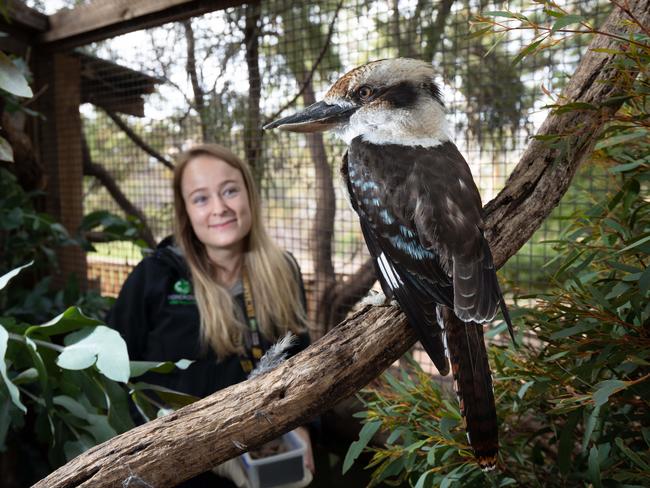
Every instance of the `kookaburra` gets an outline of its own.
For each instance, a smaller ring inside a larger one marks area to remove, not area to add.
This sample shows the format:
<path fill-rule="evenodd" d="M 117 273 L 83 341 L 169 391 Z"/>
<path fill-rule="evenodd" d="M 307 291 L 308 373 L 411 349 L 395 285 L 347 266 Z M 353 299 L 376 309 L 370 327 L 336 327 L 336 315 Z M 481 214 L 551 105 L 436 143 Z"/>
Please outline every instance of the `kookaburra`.
<path fill-rule="evenodd" d="M 341 169 L 353 207 L 360 219 L 362 231 L 386 296 L 395 298 L 418 334 L 421 342 L 441 374 L 447 374 L 449 357 L 462 412 L 466 421 L 468 438 L 480 466 L 487 470 L 495 466 L 498 450 L 498 430 L 490 370 L 483 338 L 482 324 L 491 321 L 500 308 L 510 328 L 511 324 L 497 279 L 490 248 L 485 238 L 481 199 L 467 163 L 450 138 L 440 89 L 434 81 L 434 70 L 431 64 L 419 60 L 399 58 L 370 62 L 343 75 L 329 90 L 322 101 L 307 107 L 304 111 L 272 122 L 265 127 L 297 132 L 313 132 L 331 129 L 349 145 Z"/>

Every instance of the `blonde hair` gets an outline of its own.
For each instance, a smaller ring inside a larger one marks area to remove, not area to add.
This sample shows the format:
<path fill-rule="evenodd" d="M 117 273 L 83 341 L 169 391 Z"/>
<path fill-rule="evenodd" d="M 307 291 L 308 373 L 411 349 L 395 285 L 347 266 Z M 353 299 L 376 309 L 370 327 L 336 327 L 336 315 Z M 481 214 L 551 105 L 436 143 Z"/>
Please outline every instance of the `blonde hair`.
<path fill-rule="evenodd" d="M 251 214 L 251 229 L 245 240 L 244 263 L 250 281 L 256 316 L 262 335 L 270 341 L 289 330 L 295 333 L 303 332 L 307 323 L 306 313 L 301 301 L 301 292 L 294 263 L 269 237 L 261 219 L 261 202 L 249 166 L 229 150 L 217 144 L 200 144 L 179 155 L 174 173 L 173 185 L 175 217 L 174 234 L 176 242 L 183 252 L 190 269 L 196 299 L 199 310 L 201 335 L 204 344 L 209 344 L 215 351 L 220 361 L 232 354 L 244 353 L 243 332 L 247 326 L 237 319 L 236 305 L 228 290 L 217 282 L 205 245 L 196 236 L 187 213 L 181 189 L 182 177 L 187 164 L 197 157 L 207 155 L 223 161 L 241 172 L 246 186 Z"/>

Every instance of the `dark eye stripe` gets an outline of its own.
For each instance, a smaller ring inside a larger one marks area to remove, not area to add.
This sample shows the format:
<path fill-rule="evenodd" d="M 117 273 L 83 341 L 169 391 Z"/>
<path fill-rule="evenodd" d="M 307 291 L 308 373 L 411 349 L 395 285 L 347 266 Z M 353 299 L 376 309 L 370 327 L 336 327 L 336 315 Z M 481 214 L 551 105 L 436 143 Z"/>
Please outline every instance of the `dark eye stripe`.
<path fill-rule="evenodd" d="M 384 100 L 394 107 L 399 108 L 406 108 L 414 106 L 417 100 L 417 90 L 411 83 L 404 81 L 390 87 L 389 86 L 382 96 L 383 101 Z"/>

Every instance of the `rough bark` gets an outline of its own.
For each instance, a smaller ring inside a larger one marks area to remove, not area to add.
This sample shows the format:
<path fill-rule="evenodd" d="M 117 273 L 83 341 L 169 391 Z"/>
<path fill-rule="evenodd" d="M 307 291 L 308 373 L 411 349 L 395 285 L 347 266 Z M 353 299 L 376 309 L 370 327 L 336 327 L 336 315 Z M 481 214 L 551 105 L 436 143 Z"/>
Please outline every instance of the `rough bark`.
<path fill-rule="evenodd" d="M 168 416 L 136 428 L 84 453 L 36 484 L 35 488 L 92 487 L 98 488 L 120 486 L 121 482 L 133 475 L 158 488 L 171 486 L 266 441 L 324 411 L 364 386 L 412 346 L 416 338 L 400 312 L 390 306 L 361 310 L 307 349 L 270 373 L 219 392 Z M 504 190 L 487 208 L 488 232 L 497 266 L 501 266 L 530 236 L 557 203 L 577 167 L 593 146 L 607 114 L 618 109 L 613 105 L 596 118 L 589 111 L 549 115 L 539 134 L 555 133 L 577 127 L 590 129 L 573 136 L 571 149 L 563 152 L 533 140 Z M 582 59 L 578 70 L 565 91 L 566 101 L 585 100 L 598 104 L 616 94 L 616 90 L 599 80 L 616 78 L 616 70 L 606 69 L 612 55 L 590 51 Z M 650 22 L 649 0 L 631 3 L 634 14 L 646 25 Z M 603 29 L 610 31 L 624 17 L 619 9 L 614 9 Z M 598 36 L 590 48 L 612 46 L 611 40 Z"/>

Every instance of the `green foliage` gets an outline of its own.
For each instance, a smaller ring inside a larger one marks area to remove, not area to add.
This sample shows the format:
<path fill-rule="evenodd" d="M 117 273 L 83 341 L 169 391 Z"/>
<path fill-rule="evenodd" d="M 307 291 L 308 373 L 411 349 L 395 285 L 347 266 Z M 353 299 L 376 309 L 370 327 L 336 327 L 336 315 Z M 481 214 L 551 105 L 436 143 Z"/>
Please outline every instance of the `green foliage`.
<path fill-rule="evenodd" d="M 94 246 L 86 237 L 88 233 L 95 231 L 101 232 L 102 242 L 130 242 L 142 249 L 148 247 L 147 243 L 140 237 L 142 229 L 142 224 L 137 218 L 130 216 L 123 218 L 105 210 L 98 210 L 85 215 L 79 228 L 79 238 L 83 247 L 88 251 L 96 251 Z"/>
<path fill-rule="evenodd" d="M 124 219 L 105 211 L 93 212 L 84 217 L 77 236 L 71 236 L 64 227 L 48 214 L 35 210 L 35 201 L 43 196 L 37 193 L 27 193 L 21 188 L 13 174 L 0 167 L 0 271 L 10 270 L 29 262 L 35 262 L 11 289 L 0 295 L 0 308 L 24 320 L 34 322 L 44 321 L 72 305 L 82 307 L 87 314 L 96 317 L 104 317 L 111 303 L 93 290 L 82 292 L 75 277 L 69 276 L 63 289 L 53 289 L 51 276 L 59 270 L 57 252 L 61 247 L 75 245 L 93 251 L 93 246 L 86 238 L 91 232 L 100 233 L 104 241 L 130 241 L 143 246 L 143 242 L 139 238 L 140 223 L 131 218 Z"/>
<path fill-rule="evenodd" d="M 46 320 L 52 313 L 53 308 L 63 310 L 65 300 L 75 293 L 75 284 L 71 281 L 67 289 L 54 292 L 49 291 L 51 280 L 50 275 L 58 269 L 56 249 L 74 242 L 62 225 L 54 221 L 50 215 L 35 210 L 33 202 L 39 195 L 26 193 L 19 185 L 14 175 L 5 169 L 0 168 L 0 270 L 5 272 L 32 261 L 36 263 L 20 278 L 19 286 L 0 295 L 0 310 L 11 310 L 14 315 L 36 321 Z"/>
<path fill-rule="evenodd" d="M 48 214 L 36 211 L 34 202 L 41 196 L 24 192 L 11 172 L 0 167 L 0 302 L 0 453 L 12 450 L 20 461 L 11 476 L 21 478 L 23 486 L 29 485 L 60 465 L 89 448 L 133 427 L 129 409 L 129 397 L 147 419 L 154 418 L 168 409 L 185 405 L 195 399 L 174 392 L 131 380 L 152 369 L 162 373 L 177 367 L 186 368 L 188 363 L 130 363 L 125 343 L 119 333 L 105 326 L 99 317 L 104 317 L 111 302 L 93 291 L 81 291 L 73 278 L 69 278 L 63 289 L 53 287 L 52 275 L 58 271 L 57 251 L 60 246 L 89 244 L 79 237 L 73 237 Z M 105 212 L 93 212 L 83 220 L 80 236 L 99 231 L 108 239 L 132 239 L 139 234 L 136 223 Z M 56 318 L 46 321 L 60 311 Z"/>
<path fill-rule="evenodd" d="M 2 103 L 3 109 L 10 113 L 18 111 L 22 111 L 33 115 L 35 113 L 22 106 L 20 102 L 21 98 L 30 98 L 34 95 L 29 85 L 30 73 L 26 63 L 20 58 L 13 59 L 0 50 L 0 98 Z M 0 135 L 0 161 L 6 161 L 13 162 L 13 150 L 11 146 L 5 138 Z"/>
<path fill-rule="evenodd" d="M 381 385 L 377 388 L 362 392 L 361 398 L 368 410 L 357 415 L 362 418 L 364 423 L 359 440 L 351 445 L 345 460 L 344 469 L 350 466 L 364 448 L 374 455 L 367 467 L 373 469 L 371 487 L 384 482 L 399 483 L 407 481 L 413 486 L 446 486 L 455 481 L 462 481 L 463 486 L 485 486 L 489 478 L 476 465 L 466 440 L 461 414 L 453 395 L 422 370 L 416 362 L 410 360 L 408 370 L 402 370 L 398 377 L 388 373 L 383 376 Z M 379 429 L 387 435 L 384 447 L 366 447 L 374 433 Z"/>
<path fill-rule="evenodd" d="M 64 463 L 91 447 L 133 427 L 133 422 L 129 413 L 129 396 L 148 418 L 154 418 L 161 412 L 188 404 L 195 399 L 156 386 L 130 382 L 130 377 L 137 377 L 148 371 L 169 372 L 175 367 L 186 368 L 191 362 L 165 363 L 129 362 L 126 345 L 118 332 L 103 325 L 101 321 L 86 316 L 77 308 L 71 307 L 55 318 L 43 324 L 26 323 L 0 310 L 0 452 L 21 445 L 39 446 L 39 451 L 31 453 L 29 461 L 30 472 L 21 475 L 38 477 L 28 480 L 29 484 L 51 469 Z M 18 268 L 0 278 L 0 294 L 10 280 L 16 277 L 23 269 Z M 152 391 L 157 393 L 160 400 L 151 397 Z"/>

